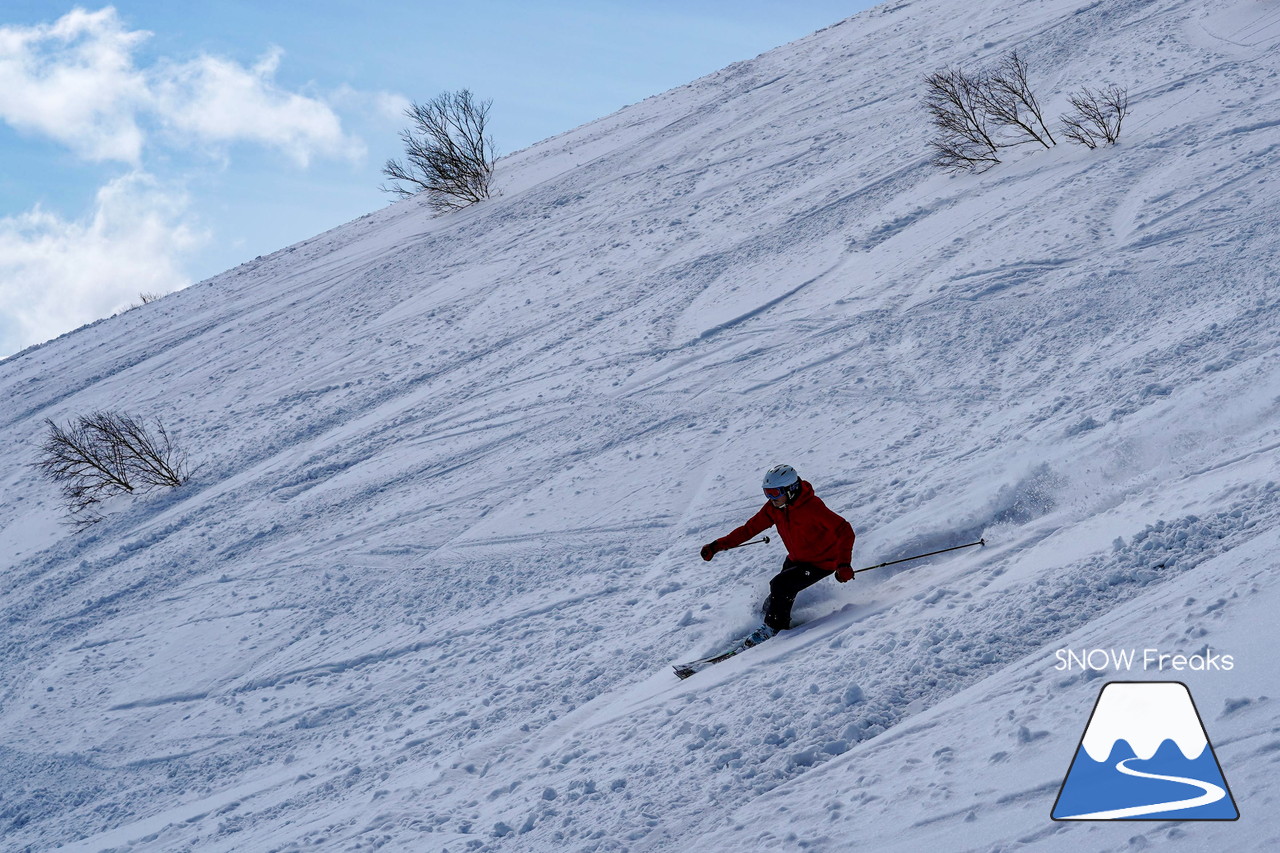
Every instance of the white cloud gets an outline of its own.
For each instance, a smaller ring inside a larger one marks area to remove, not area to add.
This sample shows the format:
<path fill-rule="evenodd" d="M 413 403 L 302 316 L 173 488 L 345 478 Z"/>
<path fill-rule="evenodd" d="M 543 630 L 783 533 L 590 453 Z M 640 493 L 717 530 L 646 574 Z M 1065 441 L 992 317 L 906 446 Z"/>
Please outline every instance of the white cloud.
<path fill-rule="evenodd" d="M 51 25 L 0 27 L 0 119 L 21 131 L 51 138 L 91 161 L 116 161 L 138 166 L 149 141 L 147 130 L 156 124 L 172 131 L 163 138 L 170 145 L 220 148 L 235 143 L 257 144 L 279 150 L 304 168 L 315 155 L 356 159 L 364 156 L 364 144 L 343 132 L 340 119 L 327 102 L 283 89 L 274 81 L 283 53 L 275 48 L 251 68 L 225 58 L 205 55 L 186 62 L 160 61 L 147 69 L 136 67 L 134 53 L 150 32 L 128 30 L 112 6 L 96 12 L 75 9 Z"/>
<path fill-rule="evenodd" d="M 405 123 L 405 110 L 411 106 L 411 100 L 402 94 L 383 91 L 375 92 L 356 89 L 348 85 L 343 85 L 328 95 L 327 101 L 339 107 L 346 113 L 361 115 L 368 121 L 400 127 Z"/>
<path fill-rule="evenodd" d="M 115 312 L 136 301 L 140 293 L 167 293 L 190 282 L 181 261 L 207 238 L 189 222 L 186 195 L 161 187 L 152 176 L 136 171 L 109 183 L 98 192 L 92 214 L 83 221 L 69 221 L 37 208 L 17 216 L 0 218 L 0 302 L 4 307 L 4 321 L 0 328 L 0 357 Z"/>
<path fill-rule="evenodd" d="M 326 103 L 280 89 L 273 80 L 284 52 L 274 49 L 250 69 L 225 59 L 205 55 L 187 63 L 171 65 L 155 74 L 156 112 L 169 127 L 180 135 L 214 145 L 236 142 L 254 142 L 281 150 L 304 168 L 314 154 L 358 159 L 366 153 L 362 143 L 343 134 L 339 118 Z"/>
<path fill-rule="evenodd" d="M 112 7 L 96 12 L 72 11 L 52 25 L 0 28 L 0 119 L 25 132 L 49 136 L 91 161 L 113 160 L 136 164 L 140 158 L 144 137 L 136 121 L 137 111 L 151 99 L 144 77 L 133 65 L 132 55 L 134 48 L 150 34 L 125 31 Z"/>
<path fill-rule="evenodd" d="M 358 160 L 366 155 L 362 141 L 345 133 L 334 106 L 342 101 L 288 90 L 276 81 L 284 53 L 275 48 L 250 66 L 208 54 L 191 59 L 143 61 L 140 47 L 151 33 L 130 29 L 112 6 L 97 11 L 73 10 L 52 23 L 31 26 L 0 26 L 0 121 L 29 137 L 52 140 L 88 162 L 128 165 L 129 173 L 101 187 L 90 212 L 82 218 L 67 218 L 38 206 L 0 219 L 0 357 L 110 314 L 137 300 L 139 292 L 167 292 L 189 283 L 183 266 L 206 236 L 193 227 L 186 195 L 160 185 L 147 171 L 150 161 L 172 172 L 180 151 L 191 150 L 227 157 L 234 145 L 253 145 L 280 152 L 302 168 L 321 157 Z"/>
<path fill-rule="evenodd" d="M 383 92 L 377 95 L 375 102 L 378 112 L 390 120 L 401 121 L 405 119 L 405 112 L 411 105 L 410 100 L 402 95 Z"/>

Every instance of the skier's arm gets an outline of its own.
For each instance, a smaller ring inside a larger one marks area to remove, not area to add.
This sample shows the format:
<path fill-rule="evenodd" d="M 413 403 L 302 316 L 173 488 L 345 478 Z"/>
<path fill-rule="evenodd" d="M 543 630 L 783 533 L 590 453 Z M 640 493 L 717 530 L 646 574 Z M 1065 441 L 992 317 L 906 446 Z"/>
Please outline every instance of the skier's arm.
<path fill-rule="evenodd" d="M 856 535 L 850 523 L 842 517 L 837 515 L 838 523 L 834 532 L 837 540 L 837 552 L 839 565 L 851 565 L 852 552 Z"/>
<path fill-rule="evenodd" d="M 846 582 L 854 577 L 851 562 L 852 551 L 856 535 L 850 523 L 841 516 L 837 515 L 838 523 L 834 531 L 837 542 L 837 549 L 838 565 L 836 571 L 836 578 L 841 583 Z"/>
<path fill-rule="evenodd" d="M 775 524 L 767 512 L 767 504 L 743 525 L 735 529 L 728 534 L 713 541 L 702 547 L 701 554 L 704 560 L 709 560 L 718 552 L 736 547 L 746 542 Z"/>
<path fill-rule="evenodd" d="M 775 524 L 769 514 L 766 506 L 762 508 L 743 525 L 735 529 L 725 536 L 715 540 L 720 550 L 724 550 L 736 547 L 746 542 L 771 527 Z"/>

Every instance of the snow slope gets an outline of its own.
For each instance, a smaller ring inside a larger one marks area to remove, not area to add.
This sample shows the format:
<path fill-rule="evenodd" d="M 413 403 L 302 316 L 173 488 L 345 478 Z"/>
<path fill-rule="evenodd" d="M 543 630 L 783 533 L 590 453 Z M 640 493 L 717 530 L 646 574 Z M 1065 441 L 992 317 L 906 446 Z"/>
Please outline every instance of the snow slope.
<path fill-rule="evenodd" d="M 1277 0 L 1002 0 L 956 17 L 954 2 L 889 4 L 502 160 L 502 197 L 440 219 L 412 199 L 0 363 L 0 555 L 0 847 L 17 850 L 184 850 L 629 851 L 1273 849 L 1280 841 L 1273 781 L 1280 756 L 1280 672 L 1274 664 L 1280 379 Z M 1242 816 L 1235 823 L 1053 823 L 1048 814 L 1102 683 L 1111 678 L 1177 678 L 1190 686 Z M 1133 111 L 1116 148 L 1019 149 L 985 175 L 947 176 L 929 168 L 918 98 L 924 73 L 953 62 L 972 68 L 1016 48 L 1033 61 L 1033 80 L 1055 116 L 1075 87 L 1113 82 L 1129 87 Z M 809 590 L 797 604 L 798 629 L 685 682 L 668 667 L 745 631 L 782 553 L 776 543 L 700 561 L 696 549 L 757 509 L 759 474 L 776 461 L 792 463 L 860 533 L 854 561 L 863 566 L 984 536 L 989 546 Z M 116 502 L 106 520 L 79 536 L 61 526 L 56 494 L 27 467 L 44 423 L 109 406 L 162 417 L 202 466 L 186 488 Z M 1231 671 L 1058 672 L 1055 652 L 1064 647 L 1229 653 Z"/>

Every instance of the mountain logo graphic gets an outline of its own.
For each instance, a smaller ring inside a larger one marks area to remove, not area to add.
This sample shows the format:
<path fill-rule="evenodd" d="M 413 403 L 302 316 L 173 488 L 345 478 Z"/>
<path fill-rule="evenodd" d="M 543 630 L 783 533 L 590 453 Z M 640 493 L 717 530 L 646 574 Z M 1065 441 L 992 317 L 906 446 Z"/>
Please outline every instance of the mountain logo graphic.
<path fill-rule="evenodd" d="M 1103 686 L 1051 813 L 1053 820 L 1237 820 L 1239 813 L 1188 688 L 1182 682 L 1111 682 Z"/>

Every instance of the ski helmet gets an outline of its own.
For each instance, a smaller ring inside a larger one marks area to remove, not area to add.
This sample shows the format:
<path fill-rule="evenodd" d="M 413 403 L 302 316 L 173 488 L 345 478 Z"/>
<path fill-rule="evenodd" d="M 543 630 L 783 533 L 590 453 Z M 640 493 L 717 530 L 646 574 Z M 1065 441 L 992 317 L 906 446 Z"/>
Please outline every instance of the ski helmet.
<path fill-rule="evenodd" d="M 785 495 L 789 500 L 797 496 L 800 490 L 800 479 L 798 474 L 791 466 L 784 464 L 778 464 L 769 469 L 764 476 L 763 487 L 766 496 L 773 500 Z"/>

